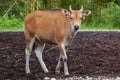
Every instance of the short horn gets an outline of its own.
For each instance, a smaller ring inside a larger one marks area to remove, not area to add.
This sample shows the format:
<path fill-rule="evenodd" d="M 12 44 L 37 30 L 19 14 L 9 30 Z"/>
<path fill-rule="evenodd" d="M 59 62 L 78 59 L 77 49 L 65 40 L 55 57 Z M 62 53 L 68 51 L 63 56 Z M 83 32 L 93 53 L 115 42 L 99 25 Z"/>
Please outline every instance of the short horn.
<path fill-rule="evenodd" d="M 72 11 L 71 4 L 69 7 L 69 11 Z"/>
<path fill-rule="evenodd" d="M 83 12 L 83 6 L 82 4 L 80 11 Z"/>

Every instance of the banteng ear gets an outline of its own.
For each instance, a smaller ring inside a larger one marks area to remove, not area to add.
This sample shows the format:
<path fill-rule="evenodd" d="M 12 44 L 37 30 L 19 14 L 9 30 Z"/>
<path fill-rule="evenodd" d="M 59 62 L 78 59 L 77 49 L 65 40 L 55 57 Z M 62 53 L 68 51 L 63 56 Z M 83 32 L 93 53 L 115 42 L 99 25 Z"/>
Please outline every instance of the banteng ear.
<path fill-rule="evenodd" d="M 64 9 L 62 9 L 62 13 L 67 17 L 70 17 L 70 12 L 68 10 Z"/>
<path fill-rule="evenodd" d="M 90 10 L 86 10 L 83 14 L 84 16 L 88 16 L 92 13 L 91 12 Z"/>

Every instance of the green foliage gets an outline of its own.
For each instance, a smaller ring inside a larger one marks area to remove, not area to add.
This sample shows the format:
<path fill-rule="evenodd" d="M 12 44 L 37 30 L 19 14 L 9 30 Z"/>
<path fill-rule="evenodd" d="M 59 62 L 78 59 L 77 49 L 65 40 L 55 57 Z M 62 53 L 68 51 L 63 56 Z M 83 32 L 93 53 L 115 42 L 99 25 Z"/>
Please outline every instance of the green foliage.
<path fill-rule="evenodd" d="M 0 16 L 3 16 L 7 9 L 10 7 L 12 1 L 13 2 L 12 0 L 11 0 L 0 0 Z"/>
<path fill-rule="evenodd" d="M 68 9 L 69 7 L 69 5 L 71 5 L 73 9 L 77 9 L 79 10 L 82 4 L 84 6 L 84 10 L 91 10 L 92 12 L 92 14 L 84 20 L 83 19 L 83 24 L 81 28 L 84 29 L 88 28 L 89 29 L 120 29 L 120 0 L 0 0 L 0 17 L 1 17 L 3 16 L 14 2 L 17 1 L 17 2 L 14 6 L 7 14 L 6 18 L 2 19 L 2 18 L 0 18 L 0 29 L 8 29 L 6 30 L 13 29 L 13 30 L 20 29 L 21 31 L 22 27 L 22 22 L 24 17 L 29 13 L 35 10 L 41 10 L 39 9 L 47 10 L 59 8 L 63 8 Z"/>
<path fill-rule="evenodd" d="M 3 18 L 5 19 L 0 18 L 0 31 L 5 30 L 23 30 L 24 29 L 23 26 L 23 20 L 20 18 L 16 18 L 13 16 L 10 18 Z M 88 25 L 85 23 L 84 22 L 86 21 L 83 20 L 82 26 L 81 24 L 80 30 L 105 30 L 103 29 L 111 30 L 115 29 L 116 30 L 119 28 L 115 27 L 114 27 L 110 25 L 106 24 L 102 25 L 104 24 L 99 24 L 99 25 L 92 23 Z"/>
<path fill-rule="evenodd" d="M 0 19 L 0 31 L 3 30 L 19 30 L 23 29 L 22 22 L 23 24 L 23 20 L 15 18 L 16 17 L 13 17 L 9 18 L 3 18 L 5 19 L 1 18 Z"/>
<path fill-rule="evenodd" d="M 115 0 L 114 2 L 118 5 L 120 6 L 120 0 Z"/>
<path fill-rule="evenodd" d="M 98 13 L 95 15 L 93 14 L 91 20 L 90 24 L 85 24 L 88 26 L 89 25 L 97 27 L 99 29 L 101 27 L 103 27 L 103 29 L 107 29 L 111 28 L 115 29 L 113 28 L 118 29 L 120 29 L 120 14 L 119 16 L 120 12 L 120 7 L 114 3 L 112 2 L 108 4 L 107 7 L 103 8 L 102 6 L 102 8 L 100 7 L 96 10 L 97 11 L 93 13 L 95 13 L 98 12 L 100 13 Z M 100 8 L 100 11 L 99 10 Z"/>
<path fill-rule="evenodd" d="M 111 5 L 111 21 L 113 22 L 113 26 L 118 27 L 120 28 L 120 7 L 117 5 L 113 3 L 111 3 L 112 7 Z"/>

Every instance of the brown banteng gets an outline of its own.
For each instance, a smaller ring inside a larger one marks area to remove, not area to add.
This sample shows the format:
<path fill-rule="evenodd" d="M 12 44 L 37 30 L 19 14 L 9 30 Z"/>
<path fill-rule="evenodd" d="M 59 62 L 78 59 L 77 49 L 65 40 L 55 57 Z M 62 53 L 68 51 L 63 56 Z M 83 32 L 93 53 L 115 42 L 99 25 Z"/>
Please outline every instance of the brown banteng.
<path fill-rule="evenodd" d="M 79 28 L 80 24 L 81 26 L 81 21 L 84 16 L 89 16 L 91 13 L 92 12 L 88 10 L 84 12 L 83 13 L 83 8 L 82 6 L 80 10 L 72 10 L 70 5 L 69 10 L 70 11 L 63 9 L 59 10 L 47 11 L 35 11 L 27 15 L 24 20 L 24 29 L 26 45 L 26 50 L 25 48 L 26 54 L 26 73 L 30 73 L 29 66 L 29 61 L 30 55 L 32 51 L 33 50 L 34 50 L 39 61 L 41 65 L 41 66 L 45 73 L 48 73 L 48 70 L 42 58 L 42 54 L 45 44 L 45 43 L 56 44 L 58 45 L 60 52 L 60 54 L 57 66 L 56 67 L 56 73 L 60 73 L 61 58 L 62 58 L 64 65 L 64 73 L 65 75 L 69 75 L 67 64 L 67 58 L 66 51 L 69 44 L 70 46 L 71 40 L 72 42 L 73 37 Z M 37 46 L 36 44 L 37 42 Z"/>

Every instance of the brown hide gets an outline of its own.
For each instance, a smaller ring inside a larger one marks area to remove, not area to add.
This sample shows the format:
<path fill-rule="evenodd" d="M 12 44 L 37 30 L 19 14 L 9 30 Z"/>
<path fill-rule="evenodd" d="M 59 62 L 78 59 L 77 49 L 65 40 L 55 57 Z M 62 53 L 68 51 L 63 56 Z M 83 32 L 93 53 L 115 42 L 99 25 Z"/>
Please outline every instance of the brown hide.
<path fill-rule="evenodd" d="M 24 20 L 25 36 L 26 44 L 27 42 L 29 46 L 29 43 L 34 36 L 40 41 L 46 43 L 53 43 L 58 44 L 62 42 L 65 36 L 67 36 L 70 31 L 70 19 L 65 16 L 62 12 L 61 10 L 58 10 L 54 11 L 35 11 L 27 15 Z"/>

